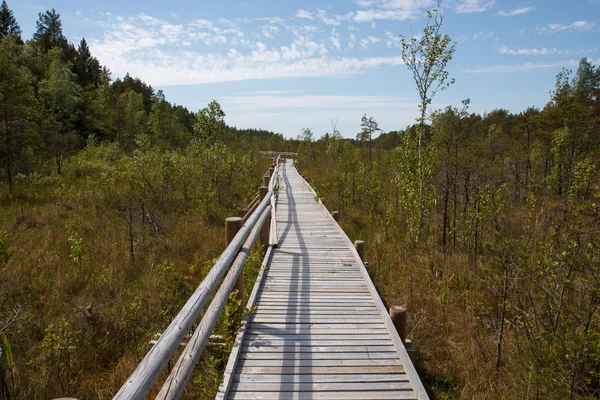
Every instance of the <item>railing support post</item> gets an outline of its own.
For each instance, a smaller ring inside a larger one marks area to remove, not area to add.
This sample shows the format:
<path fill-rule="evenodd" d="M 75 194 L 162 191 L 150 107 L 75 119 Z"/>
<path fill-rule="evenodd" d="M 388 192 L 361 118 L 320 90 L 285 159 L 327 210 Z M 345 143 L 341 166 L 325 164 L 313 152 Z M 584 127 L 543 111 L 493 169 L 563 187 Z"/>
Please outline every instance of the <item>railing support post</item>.
<path fill-rule="evenodd" d="M 332 211 L 332 213 L 331 213 L 334 220 L 337 221 L 339 220 L 339 211 Z"/>
<path fill-rule="evenodd" d="M 270 176 L 272 175 L 269 174 L 264 176 L 263 177 L 263 186 L 267 187 L 268 188 L 270 180 Z"/>
<path fill-rule="evenodd" d="M 269 245 L 270 223 L 270 216 L 269 216 L 261 229 L 260 234 L 260 242 L 261 246 L 265 247 Z M 264 199 L 268 192 L 268 181 L 267 184 L 259 188 L 259 198 L 261 202 Z"/>
<path fill-rule="evenodd" d="M 397 305 L 392 305 L 389 310 L 390 317 L 403 343 L 407 342 L 406 341 L 407 329 L 406 325 L 407 319 L 407 308 L 403 306 Z"/>
<path fill-rule="evenodd" d="M 227 245 L 229 245 L 237 233 L 241 228 L 243 226 L 243 222 L 242 218 L 236 217 L 230 217 L 225 220 L 225 224 L 226 236 Z M 237 290 L 237 298 L 240 303 L 240 309 L 243 310 L 244 308 L 244 282 L 243 269 L 242 269 L 236 282 L 233 290 Z"/>
<path fill-rule="evenodd" d="M 362 240 L 356 240 L 354 243 L 355 248 L 358 254 L 363 262 L 365 261 L 364 255 L 365 251 L 365 242 Z"/>

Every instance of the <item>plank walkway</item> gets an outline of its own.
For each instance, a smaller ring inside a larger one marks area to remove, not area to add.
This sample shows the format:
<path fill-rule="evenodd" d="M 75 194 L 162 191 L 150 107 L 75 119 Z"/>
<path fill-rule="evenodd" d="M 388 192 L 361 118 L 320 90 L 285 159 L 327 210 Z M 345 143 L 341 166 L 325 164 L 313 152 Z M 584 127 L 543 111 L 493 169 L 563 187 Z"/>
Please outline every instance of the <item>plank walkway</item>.
<path fill-rule="evenodd" d="M 428 399 L 427 395 L 400 339 L 362 263 L 351 242 L 318 199 L 312 189 L 289 162 L 281 168 L 276 216 L 279 246 L 268 253 L 266 268 L 254 291 L 256 308 L 234 347 L 226 375 L 226 385 L 216 398 L 239 399 Z"/>

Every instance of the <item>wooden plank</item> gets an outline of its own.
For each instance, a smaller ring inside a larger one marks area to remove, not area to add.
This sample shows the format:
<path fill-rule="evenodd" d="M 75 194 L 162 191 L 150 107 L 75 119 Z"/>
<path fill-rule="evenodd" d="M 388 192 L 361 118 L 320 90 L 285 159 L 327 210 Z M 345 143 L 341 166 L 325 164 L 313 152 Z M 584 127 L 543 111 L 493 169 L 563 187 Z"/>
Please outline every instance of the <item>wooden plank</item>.
<path fill-rule="evenodd" d="M 371 340 L 367 341 L 363 340 L 345 340 L 343 341 L 338 339 L 332 340 L 323 339 L 315 340 L 310 339 L 306 340 L 298 340 L 288 341 L 284 339 L 277 340 L 273 339 L 274 340 L 249 340 L 245 341 L 245 346 L 255 346 L 259 347 L 268 346 L 278 346 L 283 347 L 288 346 L 291 348 L 298 346 L 333 346 L 337 345 L 352 346 L 359 346 L 370 345 L 374 346 L 389 345 L 390 341 L 389 339 L 379 340 Z"/>
<path fill-rule="evenodd" d="M 267 374 L 259 375 L 246 375 L 236 374 L 234 377 L 234 382 L 255 383 L 335 383 L 347 382 L 346 383 L 354 382 L 358 383 L 363 382 L 405 382 L 409 380 L 405 374 L 360 374 L 354 375 L 350 374 L 332 375 L 334 374 L 316 375 L 271 375 Z"/>
<path fill-rule="evenodd" d="M 395 353 L 395 349 L 391 342 L 384 345 L 369 345 L 365 343 L 359 346 L 344 346 L 340 343 L 336 343 L 328 346 L 319 346 L 309 345 L 305 346 L 295 345 L 271 345 L 249 346 L 242 347 L 242 351 L 248 353 L 266 353 L 270 352 L 287 353 L 312 353 L 325 352 L 329 353 L 340 352 L 352 352 L 360 350 L 366 353 L 375 352 L 391 352 Z"/>
<path fill-rule="evenodd" d="M 240 399 L 269 400 L 273 399 L 286 400 L 296 400 L 305 399 L 318 400 L 352 400 L 356 399 L 365 400 L 384 400 L 407 399 L 418 399 L 412 391 L 389 391 L 381 392 L 375 391 L 365 392 L 361 391 L 357 392 L 286 392 L 279 393 L 267 392 L 232 392 L 229 399 Z"/>
<path fill-rule="evenodd" d="M 237 392 L 336 392 L 359 391 L 379 391 L 402 390 L 411 390 L 409 382 L 364 382 L 354 383 L 356 382 L 334 383 L 315 383 L 311 382 L 299 383 L 236 383 L 232 384 L 231 390 Z"/>
<path fill-rule="evenodd" d="M 385 333 L 388 331 L 383 327 L 377 329 L 371 328 L 348 328 L 340 327 L 334 331 L 329 328 L 307 327 L 300 328 L 293 326 L 284 329 L 282 328 L 262 327 L 248 326 L 248 333 L 257 334 L 277 334 L 281 335 L 292 334 L 329 334 L 333 333 L 338 334 L 360 334 L 381 333 Z"/>
<path fill-rule="evenodd" d="M 302 324 L 306 323 L 313 324 L 325 323 L 334 324 L 344 324 L 353 323 L 357 324 L 372 323 L 380 323 L 381 320 L 377 318 L 368 318 L 346 317 L 341 316 L 336 318 L 330 317 L 319 317 L 311 316 L 303 318 L 302 317 L 286 316 L 269 316 L 255 315 L 252 321 L 258 323 L 274 323 L 297 324 Z"/>
<path fill-rule="evenodd" d="M 301 366 L 295 365 L 293 366 L 253 366 L 239 367 L 236 373 L 241 374 L 286 374 L 307 375 L 330 374 L 386 374 L 405 373 L 404 366 L 400 365 L 375 365 L 367 366 L 363 365 L 359 366 Z"/>
<path fill-rule="evenodd" d="M 338 340 L 343 341 L 348 339 L 355 340 L 389 340 L 389 335 L 383 334 L 363 334 L 359 335 L 353 334 L 341 334 L 333 333 L 328 335 L 326 334 L 321 335 L 317 334 L 298 334 L 284 335 L 252 334 L 247 334 L 246 337 L 249 340 L 273 340 L 277 339 L 294 340 Z M 366 345 L 362 351 L 368 351 Z"/>
<path fill-rule="evenodd" d="M 395 351 L 389 352 L 378 352 L 366 353 L 361 351 L 359 352 L 336 352 L 330 353 L 320 352 L 316 353 L 312 352 L 287 352 L 283 353 L 275 352 L 244 352 L 241 354 L 239 359 L 255 360 L 352 360 L 367 359 L 371 360 L 386 359 L 397 359 L 397 354 Z"/>

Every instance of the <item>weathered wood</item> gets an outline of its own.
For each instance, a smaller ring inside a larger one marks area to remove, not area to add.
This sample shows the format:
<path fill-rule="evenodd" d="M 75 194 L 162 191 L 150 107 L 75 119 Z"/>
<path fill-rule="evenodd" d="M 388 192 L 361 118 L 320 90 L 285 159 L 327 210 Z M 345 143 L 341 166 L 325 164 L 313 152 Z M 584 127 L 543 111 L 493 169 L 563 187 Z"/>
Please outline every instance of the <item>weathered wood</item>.
<path fill-rule="evenodd" d="M 229 245 L 232 241 L 239 230 L 243 224 L 243 219 L 238 217 L 229 217 L 225 220 L 226 242 Z M 244 281 L 243 268 L 240 272 L 234 288 L 237 292 L 236 298 L 239 302 L 241 311 L 243 311 L 244 289 Z"/>
<path fill-rule="evenodd" d="M 246 375 L 236 374 L 234 377 L 234 382 L 251 383 L 342 383 L 381 382 L 405 382 L 409 380 L 405 374 L 358 374 L 354 375 L 350 374 L 337 375 L 333 374 L 313 375 L 271 375 L 267 374 L 259 375 Z"/>
<path fill-rule="evenodd" d="M 331 213 L 334 220 L 337 221 L 339 220 L 339 211 L 332 211 L 332 213 Z"/>
<path fill-rule="evenodd" d="M 365 382 L 357 383 L 353 382 L 339 383 L 319 383 L 307 382 L 305 383 L 284 383 L 280 384 L 274 383 L 236 383 L 232 386 L 232 390 L 236 392 L 303 392 L 334 392 L 357 391 L 369 391 L 374 390 L 378 391 L 399 390 L 411 390 L 409 382 Z"/>
<path fill-rule="evenodd" d="M 270 212 L 270 207 L 267 207 L 264 211 L 251 233 L 248 237 L 228 272 L 222 284 L 182 353 L 156 398 L 160 400 L 175 400 L 179 398 L 184 389 L 187 382 L 191 376 L 195 366 L 207 343 L 210 335 L 215 327 L 219 316 L 227 301 L 229 296 L 241 273 L 246 260 L 254 244 L 258 237 L 261 227 L 266 221 Z"/>
<path fill-rule="evenodd" d="M 370 390 L 366 392 L 361 390 L 356 392 L 284 392 L 280 393 L 266 392 L 232 392 L 231 399 L 243 399 L 266 400 L 276 399 L 281 400 L 300 400 L 304 399 L 319 400 L 353 400 L 357 399 L 364 400 L 384 400 L 407 399 L 417 399 L 416 395 L 411 391 L 389 391 L 383 392 Z"/>
<path fill-rule="evenodd" d="M 266 193 L 260 204 L 244 226 L 238 232 L 195 291 L 169 325 L 157 341 L 116 394 L 114 399 L 144 399 L 173 355 L 180 345 L 191 326 L 196 320 L 228 268 L 233 263 L 246 240 L 263 213 L 267 209 L 272 193 Z"/>
<path fill-rule="evenodd" d="M 364 262 L 364 241 L 361 248 L 355 248 L 310 187 L 294 170 L 291 164 L 275 164 L 271 176 L 269 189 L 274 189 L 275 176 L 279 177 L 279 196 L 276 203 L 277 211 L 272 220 L 272 236 L 276 232 L 278 248 L 271 251 L 269 263 L 256 298 L 256 308 L 244 330 L 244 339 L 236 353 L 235 374 L 227 373 L 230 390 L 221 390 L 217 399 L 232 398 L 339 398 L 382 399 L 391 398 L 427 398 L 399 337 L 365 269 Z"/>
<path fill-rule="evenodd" d="M 365 242 L 362 240 L 356 240 L 354 243 L 355 248 L 361 260 L 364 262 L 365 248 Z"/>
<path fill-rule="evenodd" d="M 406 323 L 407 321 L 407 311 L 406 307 L 398 305 L 392 305 L 389 310 L 390 317 L 403 343 L 406 341 L 407 329 Z"/>
<path fill-rule="evenodd" d="M 263 247 L 268 245 L 269 239 L 269 234 L 270 218 L 269 216 L 269 221 L 263 227 L 260 233 L 260 243 Z M 267 196 L 268 192 L 268 184 L 259 188 L 259 199 L 264 202 L 264 198 Z"/>

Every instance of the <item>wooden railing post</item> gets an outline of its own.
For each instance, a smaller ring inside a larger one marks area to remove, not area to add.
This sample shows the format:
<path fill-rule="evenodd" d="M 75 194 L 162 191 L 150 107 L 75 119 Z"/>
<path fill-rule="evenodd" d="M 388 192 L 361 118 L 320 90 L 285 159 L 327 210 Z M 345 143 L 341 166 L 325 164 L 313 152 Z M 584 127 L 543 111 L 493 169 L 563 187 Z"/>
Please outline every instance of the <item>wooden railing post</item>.
<path fill-rule="evenodd" d="M 392 305 L 389 310 L 390 317 L 403 343 L 407 342 L 406 341 L 407 329 L 406 325 L 407 319 L 407 308 L 403 306 L 397 305 Z"/>
<path fill-rule="evenodd" d="M 228 217 L 225 221 L 226 240 L 228 245 L 230 244 L 237 233 L 241 228 L 243 226 L 243 222 L 242 218 L 236 217 Z M 244 282 L 243 269 L 242 269 L 236 282 L 233 290 L 237 290 L 237 298 L 240 303 L 240 308 L 243 312 L 244 306 Z"/>
<path fill-rule="evenodd" d="M 261 246 L 265 246 L 265 247 L 269 245 L 270 223 L 270 216 L 264 224 L 260 232 L 260 242 Z M 261 202 L 264 199 L 268 192 L 268 181 L 267 184 L 259 188 L 259 198 Z"/>
<path fill-rule="evenodd" d="M 263 186 L 267 187 L 268 188 L 270 180 L 270 174 L 263 176 Z"/>
<path fill-rule="evenodd" d="M 332 213 L 331 213 L 334 220 L 337 221 L 339 220 L 339 211 L 332 211 Z"/>
<path fill-rule="evenodd" d="M 365 251 L 365 242 L 362 240 L 356 240 L 354 243 L 355 248 L 358 254 L 363 262 L 365 261 L 364 255 Z"/>

